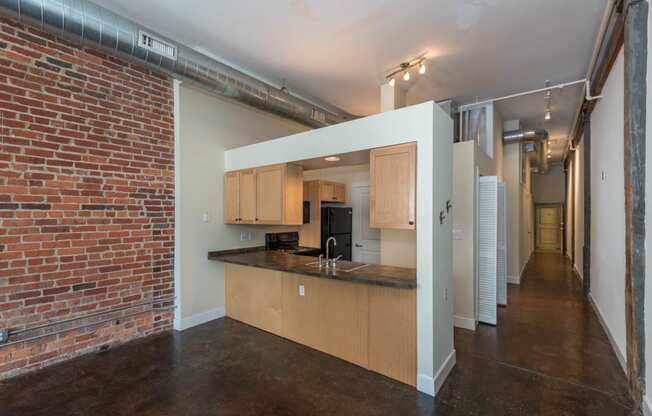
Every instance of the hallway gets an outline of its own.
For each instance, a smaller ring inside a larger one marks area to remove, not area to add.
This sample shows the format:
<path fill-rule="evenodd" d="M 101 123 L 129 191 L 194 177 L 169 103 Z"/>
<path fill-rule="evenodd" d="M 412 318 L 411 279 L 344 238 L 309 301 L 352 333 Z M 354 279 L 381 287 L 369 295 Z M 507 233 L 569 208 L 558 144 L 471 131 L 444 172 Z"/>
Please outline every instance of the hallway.
<path fill-rule="evenodd" d="M 439 397 L 444 403 L 458 396 L 458 389 L 472 384 L 475 388 L 467 391 L 474 396 L 464 401 L 468 414 L 481 414 L 490 410 L 498 414 L 575 414 L 608 415 L 627 414 L 631 403 L 628 393 L 626 379 L 605 333 L 589 302 L 584 298 L 581 282 L 574 274 L 569 261 L 561 254 L 535 252 L 527 266 L 520 285 L 508 285 L 508 306 L 498 310 L 498 327 L 480 325 L 475 333 L 459 329 L 455 329 L 455 343 L 459 365 Z"/>
<path fill-rule="evenodd" d="M 476 332 L 456 330 L 457 365 L 435 400 L 407 386 L 308 348 L 225 318 L 179 333 L 168 333 L 133 342 L 106 352 L 83 357 L 14 379 L 0 382 L 0 400 L 4 414 L 15 416 L 128 415 L 399 415 L 631 415 L 625 378 L 605 335 L 590 305 L 583 299 L 581 286 L 564 259 L 558 254 L 534 254 L 521 285 L 509 287 L 509 306 L 501 309 L 497 328 L 481 325 Z"/>

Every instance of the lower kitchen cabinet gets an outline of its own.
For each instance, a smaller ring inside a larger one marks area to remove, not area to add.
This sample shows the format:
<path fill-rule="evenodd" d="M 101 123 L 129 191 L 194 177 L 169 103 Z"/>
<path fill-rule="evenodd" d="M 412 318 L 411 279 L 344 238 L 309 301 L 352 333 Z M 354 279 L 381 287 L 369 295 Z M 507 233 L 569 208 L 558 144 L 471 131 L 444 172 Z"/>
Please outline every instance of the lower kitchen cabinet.
<path fill-rule="evenodd" d="M 416 385 L 417 355 L 416 336 L 416 291 L 345 282 L 226 263 L 225 268 L 226 296 L 226 313 L 229 317 L 345 360 L 410 385 Z"/>

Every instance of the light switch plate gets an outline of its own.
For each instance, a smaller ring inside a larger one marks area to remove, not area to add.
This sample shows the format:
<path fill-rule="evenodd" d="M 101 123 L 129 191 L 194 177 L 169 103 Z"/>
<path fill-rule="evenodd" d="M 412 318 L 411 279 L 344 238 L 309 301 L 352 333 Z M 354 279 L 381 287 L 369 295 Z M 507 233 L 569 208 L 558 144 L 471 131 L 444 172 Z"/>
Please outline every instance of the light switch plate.
<path fill-rule="evenodd" d="M 299 285 L 299 296 L 304 297 L 305 295 L 305 289 L 304 285 Z"/>
<path fill-rule="evenodd" d="M 209 216 L 208 212 L 205 212 L 203 215 L 203 221 L 204 223 L 208 223 L 209 221 Z"/>
<path fill-rule="evenodd" d="M 244 231 L 242 233 L 241 231 L 240 237 L 240 241 L 247 241 L 248 233 Z"/>
<path fill-rule="evenodd" d="M 452 232 L 452 236 L 453 240 L 463 240 L 464 238 L 464 234 L 463 230 L 459 229 L 453 229 Z"/>

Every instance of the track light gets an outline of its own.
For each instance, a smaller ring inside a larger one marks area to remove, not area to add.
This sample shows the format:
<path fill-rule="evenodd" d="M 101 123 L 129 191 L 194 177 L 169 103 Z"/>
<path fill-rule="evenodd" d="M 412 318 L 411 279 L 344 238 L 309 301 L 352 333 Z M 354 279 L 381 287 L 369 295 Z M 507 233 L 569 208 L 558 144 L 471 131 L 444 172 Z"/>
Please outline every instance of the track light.
<path fill-rule="evenodd" d="M 401 63 L 385 76 L 385 78 L 388 84 L 394 88 L 396 81 L 395 77 L 402 75 L 402 79 L 405 81 L 409 81 L 411 79 L 411 75 L 409 71 L 413 68 L 418 68 L 417 72 L 421 75 L 425 74 L 427 71 L 425 60 L 426 62 L 426 55 L 425 53 L 411 60 Z"/>

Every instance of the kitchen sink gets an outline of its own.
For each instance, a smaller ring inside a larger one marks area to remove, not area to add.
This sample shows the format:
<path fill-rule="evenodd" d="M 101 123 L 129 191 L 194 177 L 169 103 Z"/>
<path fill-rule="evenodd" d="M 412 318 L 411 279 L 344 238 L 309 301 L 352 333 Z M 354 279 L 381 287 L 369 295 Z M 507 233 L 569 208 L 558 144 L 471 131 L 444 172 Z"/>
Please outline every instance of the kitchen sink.
<path fill-rule="evenodd" d="M 347 272 L 345 273 L 356 271 L 369 266 L 369 264 L 361 264 L 359 263 L 345 262 L 349 264 L 339 264 L 334 270 L 341 272 Z M 318 261 L 305 264 L 306 266 L 316 268 L 320 268 Z M 325 270 L 333 270 L 332 268 L 327 268 L 324 266 L 320 267 Z"/>

